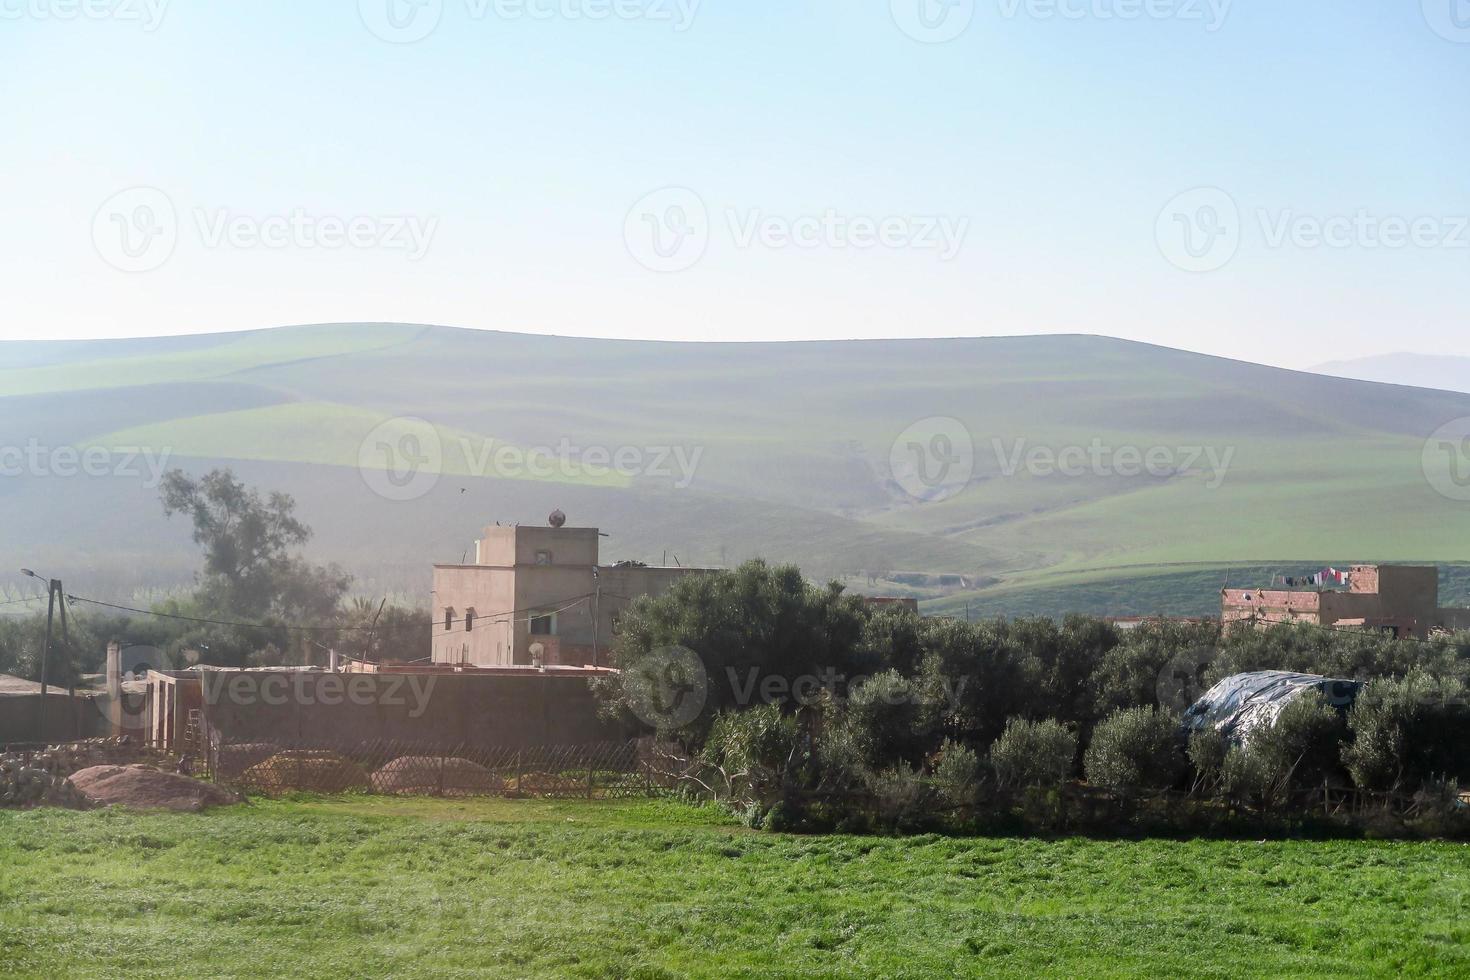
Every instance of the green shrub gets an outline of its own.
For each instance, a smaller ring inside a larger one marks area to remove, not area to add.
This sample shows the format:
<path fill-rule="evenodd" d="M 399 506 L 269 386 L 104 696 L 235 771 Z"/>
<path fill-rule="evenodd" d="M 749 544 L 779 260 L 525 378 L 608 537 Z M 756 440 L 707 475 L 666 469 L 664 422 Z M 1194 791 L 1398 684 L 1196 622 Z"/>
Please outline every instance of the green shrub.
<path fill-rule="evenodd" d="M 1205 787 L 1212 787 L 1220 783 L 1223 766 L 1230 747 L 1228 740 L 1216 729 L 1204 729 L 1191 733 L 1188 740 L 1187 755 L 1196 772 L 1199 784 Z"/>
<path fill-rule="evenodd" d="M 1071 776 L 1077 749 L 1077 735 L 1053 719 L 1035 722 L 1013 717 L 991 748 L 990 757 L 999 785 L 1010 788 L 1033 786 L 1055 787 Z"/>
<path fill-rule="evenodd" d="M 849 695 L 841 724 L 855 752 L 864 765 L 874 769 L 901 762 L 920 761 L 926 755 L 925 748 L 932 748 L 927 714 L 923 708 L 921 696 L 915 685 L 895 671 L 888 671 L 872 677 L 854 688 Z"/>
<path fill-rule="evenodd" d="M 794 717 L 784 715 L 779 705 L 766 704 L 743 711 L 720 713 L 712 724 L 705 745 L 706 760 L 727 770 L 745 770 L 760 767 L 778 771 L 783 770 L 796 742 L 797 726 Z"/>
<path fill-rule="evenodd" d="M 1083 759 L 1087 778 L 1092 784 L 1126 792 L 1167 788 L 1173 785 L 1183 768 L 1184 758 L 1179 745 L 1179 722 L 1172 714 L 1151 707 L 1119 710 L 1098 724 Z"/>
<path fill-rule="evenodd" d="M 1220 790 L 1226 797 L 1238 801 L 1267 800 L 1271 795 L 1275 779 L 1268 762 L 1260 753 L 1233 745 L 1224 756 L 1220 772 Z"/>
<path fill-rule="evenodd" d="M 1321 779 L 1339 767 L 1339 744 L 1347 731 L 1341 715 L 1319 697 L 1309 692 L 1294 699 L 1285 706 L 1271 726 L 1258 729 L 1250 738 L 1250 752 L 1257 754 L 1273 780 L 1280 782 L 1283 788 L 1320 783 Z"/>
<path fill-rule="evenodd" d="M 1381 791 L 1397 788 L 1414 788 L 1435 775 L 1462 777 L 1470 763 L 1470 715 L 1466 709 L 1464 687 L 1456 680 L 1438 680 L 1423 670 L 1414 670 L 1402 679 L 1377 679 L 1365 684 L 1347 718 L 1352 741 L 1343 748 L 1342 758 L 1355 783 L 1362 788 Z"/>
<path fill-rule="evenodd" d="M 906 765 L 898 764 L 868 774 L 866 782 L 877 806 L 877 817 L 883 825 L 896 829 L 910 829 L 921 817 L 927 808 L 925 804 L 926 788 L 918 772 Z"/>
<path fill-rule="evenodd" d="M 980 758 L 972 748 L 947 740 L 941 750 L 940 758 L 934 769 L 934 782 L 941 795 L 950 803 L 962 805 L 974 802 L 977 798 L 982 779 L 982 767 Z"/>

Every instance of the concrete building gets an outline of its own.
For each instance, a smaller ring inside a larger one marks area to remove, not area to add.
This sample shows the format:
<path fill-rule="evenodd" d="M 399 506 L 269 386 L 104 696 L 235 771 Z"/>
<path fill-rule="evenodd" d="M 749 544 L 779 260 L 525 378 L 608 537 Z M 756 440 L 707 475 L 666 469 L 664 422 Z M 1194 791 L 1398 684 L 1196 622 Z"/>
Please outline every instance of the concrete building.
<path fill-rule="evenodd" d="M 1424 638 L 1436 630 L 1470 628 L 1470 609 L 1440 608 L 1437 566 L 1350 565 L 1347 584 L 1342 589 L 1318 588 L 1303 590 L 1251 589 L 1222 589 L 1222 623 L 1247 622 L 1262 624 L 1301 622 L 1338 628 L 1359 628 L 1381 631 L 1396 636 Z"/>
<path fill-rule="evenodd" d="M 635 562 L 599 565 L 599 529 L 555 526 L 559 513 L 553 515 L 553 526 L 488 526 L 475 546 L 474 564 L 434 565 L 432 661 L 436 664 L 473 666 L 608 665 L 621 611 L 637 596 L 659 594 L 683 576 L 710 571 L 692 567 L 654 567 Z"/>

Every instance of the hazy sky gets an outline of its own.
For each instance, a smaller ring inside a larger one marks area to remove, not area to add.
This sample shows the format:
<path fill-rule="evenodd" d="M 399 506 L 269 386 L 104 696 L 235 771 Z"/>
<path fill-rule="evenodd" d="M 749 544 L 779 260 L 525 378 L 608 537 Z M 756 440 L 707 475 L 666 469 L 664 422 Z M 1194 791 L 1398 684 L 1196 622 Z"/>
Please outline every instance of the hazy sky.
<path fill-rule="evenodd" d="M 580 0 L 0 0 L 0 140 L 5 222 L 0 223 L 0 337 L 53 338 L 185 333 L 327 321 L 394 320 L 581 335 L 702 340 L 1096 332 L 1293 367 L 1399 349 L 1470 355 L 1465 301 L 1470 270 L 1470 1 L 1344 3 L 1339 0 Z"/>

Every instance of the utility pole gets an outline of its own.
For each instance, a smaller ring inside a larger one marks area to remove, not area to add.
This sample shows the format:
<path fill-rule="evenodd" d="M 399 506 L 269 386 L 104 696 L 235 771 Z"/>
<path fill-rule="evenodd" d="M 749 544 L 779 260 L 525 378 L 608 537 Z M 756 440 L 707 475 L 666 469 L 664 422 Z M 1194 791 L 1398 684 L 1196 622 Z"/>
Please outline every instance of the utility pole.
<path fill-rule="evenodd" d="M 592 611 L 592 632 L 593 666 L 600 667 L 598 638 L 600 631 L 600 579 L 599 570 L 595 564 L 592 570 L 594 582 L 593 606 Z"/>
<path fill-rule="evenodd" d="M 32 570 L 23 568 L 20 572 L 29 577 L 48 582 L 48 606 L 46 630 L 42 653 L 40 675 L 41 694 L 38 712 L 38 728 L 42 742 L 47 741 L 45 724 L 48 695 L 48 669 L 52 643 L 52 636 L 56 602 L 59 594 L 64 597 L 61 580 L 44 578 Z M 65 634 L 65 610 L 62 608 L 63 634 Z"/>

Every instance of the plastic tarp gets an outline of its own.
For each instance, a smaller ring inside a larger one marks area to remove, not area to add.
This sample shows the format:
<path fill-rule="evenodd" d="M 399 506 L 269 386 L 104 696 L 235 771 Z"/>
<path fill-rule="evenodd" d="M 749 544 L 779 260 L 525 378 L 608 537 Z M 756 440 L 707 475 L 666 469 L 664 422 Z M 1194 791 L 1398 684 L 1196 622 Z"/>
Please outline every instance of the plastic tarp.
<path fill-rule="evenodd" d="M 1325 703 L 1344 711 L 1353 703 L 1361 686 L 1361 682 L 1286 671 L 1258 671 L 1233 675 L 1219 681 L 1184 713 L 1183 726 L 1186 733 L 1212 728 L 1220 732 L 1233 744 L 1244 745 L 1257 730 L 1270 727 L 1288 704 L 1310 691 L 1320 695 Z"/>

